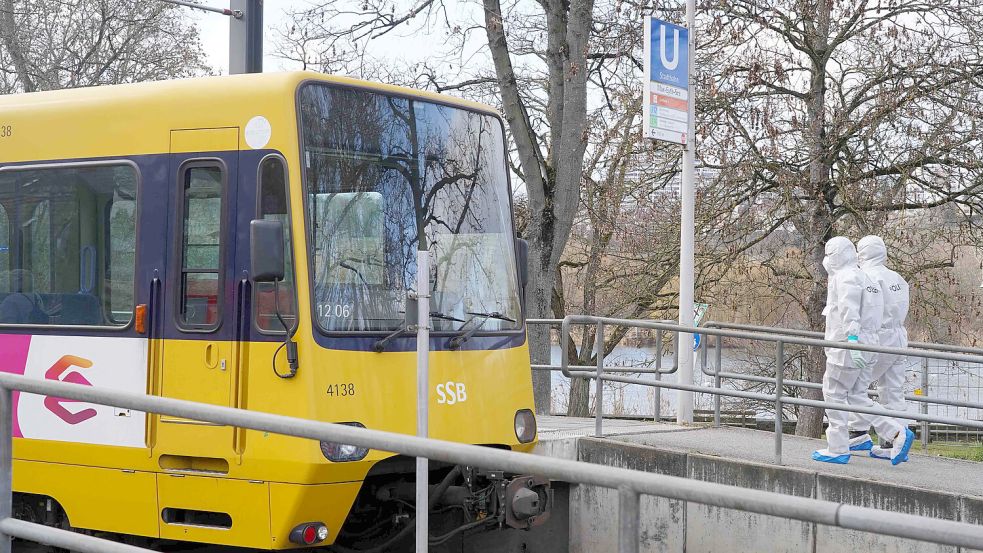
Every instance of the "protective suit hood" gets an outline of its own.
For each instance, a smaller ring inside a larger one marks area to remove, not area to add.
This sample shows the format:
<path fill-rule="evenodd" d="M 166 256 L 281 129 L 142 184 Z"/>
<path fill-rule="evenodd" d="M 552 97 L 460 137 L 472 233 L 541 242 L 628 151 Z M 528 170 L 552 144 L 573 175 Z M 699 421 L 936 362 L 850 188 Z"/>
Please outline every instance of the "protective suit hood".
<path fill-rule="evenodd" d="M 825 244 L 825 257 L 823 261 L 823 265 L 829 275 L 838 271 L 851 266 L 856 267 L 858 262 L 857 251 L 853 244 L 848 238 L 839 236 L 831 239 Z"/>
<path fill-rule="evenodd" d="M 857 245 L 859 260 L 860 265 L 864 267 L 873 266 L 884 265 L 887 259 L 887 253 L 885 243 L 881 237 L 874 235 L 869 235 L 861 239 Z"/>

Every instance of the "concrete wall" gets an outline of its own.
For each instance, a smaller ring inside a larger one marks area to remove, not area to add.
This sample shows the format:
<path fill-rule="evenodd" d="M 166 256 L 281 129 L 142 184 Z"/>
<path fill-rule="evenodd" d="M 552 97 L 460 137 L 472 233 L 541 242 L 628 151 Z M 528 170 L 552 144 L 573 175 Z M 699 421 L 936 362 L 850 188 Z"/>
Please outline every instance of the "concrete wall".
<path fill-rule="evenodd" d="M 815 540 L 815 526 L 804 522 L 777 517 L 743 512 L 700 504 L 692 503 L 688 505 L 687 551 L 701 552 L 716 551 L 742 551 L 764 553 L 776 553 L 810 551 Z M 697 454 L 687 454 L 687 476 L 697 480 L 741 486 L 754 489 L 804 497 L 816 497 L 816 482 L 812 474 L 798 470 L 785 470 L 771 466 L 738 462 Z"/>
<path fill-rule="evenodd" d="M 617 551 L 618 507 L 617 490 L 579 485 L 571 487 L 570 496 L 570 552 L 587 552 Z M 686 455 L 623 443 L 589 439 L 579 439 L 579 460 L 588 462 L 675 476 L 686 476 Z M 640 551 L 683 551 L 686 537 L 686 502 L 651 496 L 642 496 L 640 500 Z"/>
<path fill-rule="evenodd" d="M 591 438 L 579 438 L 576 449 L 581 461 L 690 478 L 898 512 L 975 523 L 983 523 L 983 497 L 969 497 L 897 485 L 890 485 L 851 478 L 825 475 L 805 470 L 724 459 L 717 457 L 664 450 L 635 444 Z M 640 552 L 700 553 L 749 552 L 878 553 L 965 553 L 956 548 L 842 529 L 674 500 L 642 496 Z M 591 553 L 617 550 L 618 504 L 616 491 L 591 486 L 573 486 L 569 494 L 570 553 Z M 564 449 L 568 457 L 571 450 L 569 443 Z"/>

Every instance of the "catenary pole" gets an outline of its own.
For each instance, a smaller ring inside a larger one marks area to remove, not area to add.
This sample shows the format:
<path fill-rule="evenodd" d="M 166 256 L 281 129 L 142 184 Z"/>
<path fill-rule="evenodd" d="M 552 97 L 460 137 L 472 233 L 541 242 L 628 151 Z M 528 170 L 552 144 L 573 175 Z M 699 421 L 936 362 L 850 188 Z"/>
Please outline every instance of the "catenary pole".
<path fill-rule="evenodd" d="M 258 73 L 263 72 L 263 0 L 231 0 L 232 12 L 241 14 L 241 16 L 230 18 L 229 67 L 229 74 Z"/>
<path fill-rule="evenodd" d="M 429 287 L 429 251 L 421 248 L 417 253 L 417 290 L 418 312 L 417 345 L 417 437 L 428 438 L 429 384 L 429 326 L 430 322 Z M 429 546 L 429 523 L 428 519 L 429 491 L 429 477 L 428 458 L 418 457 L 416 461 L 416 520 L 415 524 L 416 540 L 416 553 L 427 553 Z M 421 245 L 424 243 L 421 234 Z"/>
<path fill-rule="evenodd" d="M 682 179 L 680 192 L 682 208 L 681 219 L 679 296 L 679 322 L 681 326 L 692 327 L 694 323 L 695 269 L 695 190 L 694 175 L 696 142 L 695 131 L 695 93 L 694 80 L 695 34 L 695 0 L 686 0 L 686 20 L 689 33 L 688 48 L 688 97 L 687 138 L 683 153 Z M 677 337 L 680 341 L 679 354 L 679 381 L 690 385 L 693 381 L 694 354 L 693 347 L 693 336 L 689 334 L 682 334 Z M 677 410 L 677 423 L 693 423 L 693 393 L 680 391 L 678 395 Z"/>
<path fill-rule="evenodd" d="M 219 8 L 182 0 L 158 0 L 165 3 L 186 7 L 193 9 L 230 16 L 229 53 L 229 74 L 258 73 L 263 72 L 263 0 L 231 0 L 231 8 Z"/>

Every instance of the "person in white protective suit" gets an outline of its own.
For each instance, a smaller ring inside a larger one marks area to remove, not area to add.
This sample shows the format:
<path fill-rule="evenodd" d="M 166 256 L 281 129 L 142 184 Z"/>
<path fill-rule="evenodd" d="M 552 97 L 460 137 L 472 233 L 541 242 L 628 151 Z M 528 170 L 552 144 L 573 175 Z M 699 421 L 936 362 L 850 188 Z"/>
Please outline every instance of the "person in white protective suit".
<path fill-rule="evenodd" d="M 877 336 L 882 323 L 883 305 L 882 294 L 875 283 L 859 268 L 856 248 L 846 237 L 834 237 L 826 243 L 823 265 L 829 275 L 826 307 L 823 312 L 826 317 L 825 339 L 831 341 L 878 345 Z M 867 393 L 871 378 L 870 366 L 874 358 L 871 353 L 837 348 L 826 348 L 827 363 L 822 388 L 825 401 L 829 403 L 867 407 L 875 405 Z M 849 412 L 828 409 L 827 449 L 814 451 L 812 458 L 817 461 L 844 464 L 850 461 Z M 897 465 L 905 460 L 914 439 L 913 433 L 891 418 L 861 414 L 860 418 L 869 426 L 873 426 L 879 435 L 889 437 L 893 443 L 890 455 L 892 464 Z"/>
<path fill-rule="evenodd" d="M 891 347 L 904 348 L 908 347 L 908 336 L 904 325 L 910 305 L 909 284 L 896 272 L 886 267 L 887 253 L 885 243 L 880 237 L 872 235 L 862 238 L 857 244 L 860 269 L 880 287 L 884 301 L 884 309 L 881 327 L 878 332 L 879 345 Z M 877 353 L 869 376 L 878 383 L 878 402 L 887 409 L 904 411 L 908 408 L 902 391 L 905 378 L 904 356 Z M 870 450 L 870 456 L 889 460 L 893 442 L 879 435 L 879 445 L 874 446 L 869 433 L 869 427 L 863 418 L 850 414 L 850 450 L 855 451 Z M 910 421 L 905 419 L 897 419 L 900 424 L 907 427 Z"/>

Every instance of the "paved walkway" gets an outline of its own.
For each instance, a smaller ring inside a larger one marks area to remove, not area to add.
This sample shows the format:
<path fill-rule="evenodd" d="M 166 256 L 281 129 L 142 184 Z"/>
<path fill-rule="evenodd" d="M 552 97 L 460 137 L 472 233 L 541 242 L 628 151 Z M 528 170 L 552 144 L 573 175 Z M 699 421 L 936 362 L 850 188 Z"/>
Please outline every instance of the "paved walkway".
<path fill-rule="evenodd" d="M 814 450 L 825 447 L 825 441 L 787 435 L 783 437 L 783 466 L 817 473 L 841 475 L 938 491 L 983 497 L 983 463 L 946 458 L 922 454 L 919 441 L 913 445 L 909 462 L 894 466 L 887 461 L 870 458 L 866 453 L 854 455 L 848 465 L 835 465 L 813 461 L 810 456 Z M 666 423 L 609 420 L 605 419 L 603 427 L 605 438 L 647 445 L 661 449 L 709 455 L 764 464 L 774 464 L 774 432 L 732 427 L 683 426 Z M 594 433 L 594 419 L 542 416 L 539 420 L 541 442 L 583 436 L 592 437 Z"/>

